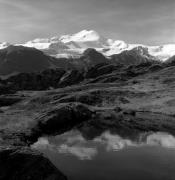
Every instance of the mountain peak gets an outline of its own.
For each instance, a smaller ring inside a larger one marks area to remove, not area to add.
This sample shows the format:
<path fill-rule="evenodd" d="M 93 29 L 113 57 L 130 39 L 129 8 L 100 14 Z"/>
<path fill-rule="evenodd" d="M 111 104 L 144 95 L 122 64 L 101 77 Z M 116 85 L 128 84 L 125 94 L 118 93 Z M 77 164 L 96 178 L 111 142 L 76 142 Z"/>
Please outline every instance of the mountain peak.
<path fill-rule="evenodd" d="M 0 42 L 0 49 L 3 49 L 9 46 L 11 44 L 7 42 Z"/>
<path fill-rule="evenodd" d="M 100 38 L 100 36 L 96 31 L 92 30 L 83 30 L 79 32 L 72 35 L 64 35 L 60 37 L 60 40 L 65 43 L 68 42 L 72 41 L 77 42 L 92 41 L 98 41 Z"/>
<path fill-rule="evenodd" d="M 97 40 L 101 37 L 100 36 L 96 31 L 92 30 L 83 30 L 73 35 L 77 38 L 80 38 L 81 41 L 81 39 L 92 40 Z"/>
<path fill-rule="evenodd" d="M 125 43 L 127 42 L 121 40 L 109 39 L 100 35 L 99 33 L 93 30 L 83 30 L 77 33 L 60 36 L 56 36 L 51 38 L 40 38 L 29 41 L 23 44 L 17 44 L 15 45 L 20 45 L 28 47 L 33 47 L 42 51 L 49 55 L 57 57 L 79 57 L 86 49 L 91 48 L 95 49 L 99 52 L 104 53 L 102 54 L 108 57 L 109 57 L 115 54 L 119 54 L 125 51 L 135 49 L 133 50 L 137 53 L 148 56 L 148 54 L 154 57 L 159 60 L 164 61 L 175 55 L 175 44 L 167 44 L 159 46 L 149 46 L 141 44 L 133 44 Z M 5 43 L 0 43 L 0 49 L 3 49 L 9 46 L 11 44 Z"/>
<path fill-rule="evenodd" d="M 149 54 L 148 49 L 147 47 L 139 46 L 134 48 L 133 47 L 132 51 L 136 52 L 142 55 Z"/>

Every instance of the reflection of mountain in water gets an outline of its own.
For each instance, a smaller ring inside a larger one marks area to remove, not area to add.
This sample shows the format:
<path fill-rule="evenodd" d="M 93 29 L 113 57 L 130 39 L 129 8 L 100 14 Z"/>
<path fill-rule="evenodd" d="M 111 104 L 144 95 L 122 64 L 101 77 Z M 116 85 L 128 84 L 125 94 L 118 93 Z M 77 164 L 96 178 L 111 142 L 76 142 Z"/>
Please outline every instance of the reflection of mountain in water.
<path fill-rule="evenodd" d="M 148 132 L 150 133 L 133 134 L 133 136 L 129 137 L 126 138 L 127 134 L 124 138 L 116 133 L 117 132 L 111 131 L 106 131 L 102 132 L 102 130 L 100 130 L 93 128 L 95 129 L 91 129 L 91 133 L 86 131 L 86 135 L 77 130 L 71 131 L 61 135 L 53 137 L 47 137 L 39 138 L 38 142 L 33 145 L 34 148 L 41 149 L 49 149 L 56 152 L 65 154 L 69 154 L 75 156 L 81 160 L 89 160 L 91 159 L 98 154 L 98 150 L 99 152 L 102 149 L 107 152 L 121 150 L 127 147 L 154 146 L 159 146 L 169 148 L 175 148 L 175 137 L 169 134 L 161 132 L 154 133 Z M 90 137 L 87 136 L 90 135 Z"/>
<path fill-rule="evenodd" d="M 44 153 L 46 157 L 48 157 L 54 165 L 60 169 L 70 180 L 88 180 L 97 179 L 104 180 L 117 180 L 115 179 L 126 180 L 130 179 L 139 180 L 160 180 L 161 178 L 169 180 L 173 180 L 175 174 L 174 171 L 175 155 L 174 151 L 175 147 L 175 136 L 162 132 L 151 132 L 127 131 L 123 128 L 118 129 L 114 126 L 112 126 L 112 122 L 106 120 L 106 122 L 91 120 L 83 123 L 73 130 L 60 135 L 49 137 L 43 137 L 38 139 L 38 142 L 32 145 L 32 147 Z"/>

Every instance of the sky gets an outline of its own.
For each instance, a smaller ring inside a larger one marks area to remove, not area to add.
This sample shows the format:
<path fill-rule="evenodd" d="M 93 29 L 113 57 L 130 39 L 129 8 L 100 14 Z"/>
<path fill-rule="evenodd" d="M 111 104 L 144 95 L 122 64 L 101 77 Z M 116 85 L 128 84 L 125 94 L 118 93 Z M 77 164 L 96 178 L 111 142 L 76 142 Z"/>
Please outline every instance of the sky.
<path fill-rule="evenodd" d="M 97 31 L 100 34 L 106 37 L 116 39 L 123 40 L 129 43 L 141 43 L 150 45 L 154 45 L 170 43 L 175 43 L 175 0 L 0 0 L 0 42 L 20 43 L 37 38 L 51 37 L 66 34 L 72 34 L 80 31 L 84 29 Z"/>

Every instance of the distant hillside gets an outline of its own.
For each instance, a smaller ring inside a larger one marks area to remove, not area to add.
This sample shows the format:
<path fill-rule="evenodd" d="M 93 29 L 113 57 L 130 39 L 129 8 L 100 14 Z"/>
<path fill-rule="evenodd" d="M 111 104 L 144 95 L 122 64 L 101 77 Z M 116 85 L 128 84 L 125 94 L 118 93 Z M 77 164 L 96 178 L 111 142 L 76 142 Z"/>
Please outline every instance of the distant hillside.
<path fill-rule="evenodd" d="M 125 66 L 131 65 L 135 65 L 148 62 L 153 63 L 160 63 L 151 56 L 145 48 L 139 47 L 128 51 L 124 51 L 121 53 L 107 58 L 103 54 L 92 48 L 86 49 L 80 57 L 75 58 L 71 57 L 67 58 L 57 58 L 47 55 L 41 51 L 34 48 L 25 47 L 21 46 L 10 46 L 0 50 L 0 75 L 8 76 L 13 74 L 22 73 L 40 72 L 44 70 L 49 69 L 61 68 L 65 70 L 65 71 L 70 70 L 87 71 L 97 65 L 104 64 L 113 65 L 117 65 L 121 64 Z"/>
<path fill-rule="evenodd" d="M 3 75 L 7 75 L 12 73 L 25 72 L 32 72 L 41 71 L 48 68 L 52 66 L 51 62 L 50 61 L 50 57 L 46 55 L 42 52 L 34 48 L 30 48 L 21 46 L 10 46 L 6 48 L 1 50 L 0 51 L 0 74 Z"/>

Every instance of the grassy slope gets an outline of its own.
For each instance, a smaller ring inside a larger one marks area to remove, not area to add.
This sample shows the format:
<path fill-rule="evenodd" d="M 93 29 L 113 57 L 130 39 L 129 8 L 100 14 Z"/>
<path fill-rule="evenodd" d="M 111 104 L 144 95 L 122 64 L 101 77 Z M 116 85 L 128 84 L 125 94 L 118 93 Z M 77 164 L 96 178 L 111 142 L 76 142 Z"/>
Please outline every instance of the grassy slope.
<path fill-rule="evenodd" d="M 122 115 L 121 117 L 113 110 L 117 107 L 120 107 L 125 110 L 130 108 L 138 113 L 135 117 L 129 117 L 131 121 L 123 121 L 122 126 L 132 126 L 132 128 L 137 128 L 145 130 L 153 129 L 157 130 L 174 131 L 175 123 L 175 84 L 174 76 L 175 78 L 175 67 L 169 67 L 152 73 L 148 73 L 134 78 L 125 83 L 109 83 L 81 84 L 59 89 L 44 91 L 28 91 L 18 92 L 18 95 L 15 95 L 16 97 L 21 96 L 26 97 L 21 102 L 5 108 L 1 108 L 2 112 L 0 114 L 0 132 L 8 134 L 8 132 L 16 134 L 25 133 L 37 124 L 36 119 L 51 109 L 58 106 L 62 103 L 79 102 L 86 104 L 92 109 L 100 114 L 100 119 L 110 119 L 112 116 L 114 121 L 110 122 L 116 124 L 118 119 L 128 119 L 128 115 Z M 155 115 L 150 113 L 155 112 Z M 161 127 L 158 125 L 162 124 Z"/>

